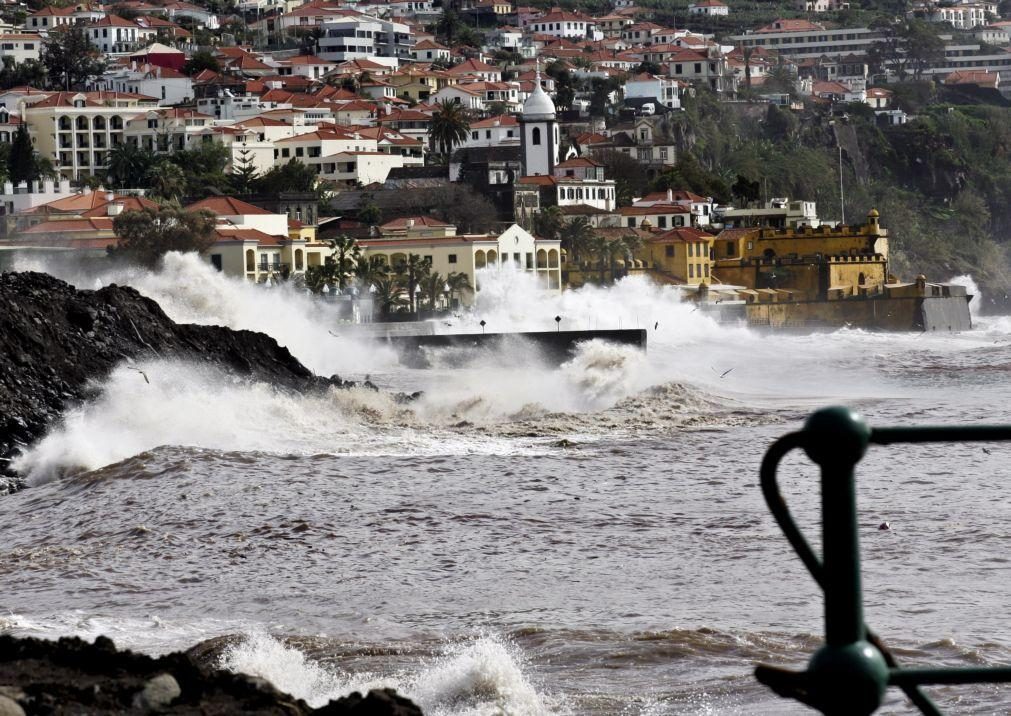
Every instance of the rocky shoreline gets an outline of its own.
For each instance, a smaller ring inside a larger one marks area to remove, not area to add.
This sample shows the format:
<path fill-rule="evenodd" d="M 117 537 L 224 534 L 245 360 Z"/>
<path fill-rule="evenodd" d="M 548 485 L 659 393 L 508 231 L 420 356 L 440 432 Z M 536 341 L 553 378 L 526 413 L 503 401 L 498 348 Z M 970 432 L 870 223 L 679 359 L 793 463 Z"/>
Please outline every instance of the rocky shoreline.
<path fill-rule="evenodd" d="M 421 716 L 420 708 L 390 689 L 374 690 L 365 695 L 356 692 L 315 709 L 300 700 L 278 691 L 265 680 L 212 668 L 201 664 L 198 645 L 193 654 L 177 652 L 156 658 L 116 648 L 110 638 L 98 637 L 93 644 L 77 638 L 64 638 L 54 641 L 0 635 L 0 715 L 13 716 L 28 714 L 204 714 L 246 714 L 300 716 L 311 714 L 330 716 Z"/>
<path fill-rule="evenodd" d="M 47 274 L 31 272 L 0 273 L 0 494 L 24 487 L 21 479 L 10 467 L 10 461 L 20 450 L 42 437 L 67 409 L 93 395 L 95 384 L 121 363 L 154 358 L 178 358 L 212 364 L 227 372 L 298 392 L 356 385 L 337 376 L 327 378 L 316 376 L 273 339 L 260 333 L 216 326 L 177 324 L 165 314 L 157 303 L 129 287 L 113 285 L 96 290 L 80 290 Z"/>
<path fill-rule="evenodd" d="M 297 392 L 354 387 L 354 382 L 316 376 L 268 335 L 213 326 L 177 324 L 155 302 L 129 287 L 113 285 L 96 290 L 80 290 L 45 273 L 0 273 L 0 495 L 24 487 L 22 479 L 9 467 L 13 457 L 45 434 L 69 408 L 93 396 L 99 382 L 119 364 L 155 358 L 172 358 L 207 363 L 229 373 Z M 304 702 L 277 691 L 266 681 L 215 669 L 201 655 L 200 644 L 188 653 L 176 653 L 157 658 L 117 650 L 110 640 L 100 636 L 93 645 L 73 637 L 51 641 L 0 635 L 0 715 L 106 713 L 235 714 L 300 714 L 414 716 L 422 711 L 389 689 L 351 695 L 314 710 Z"/>

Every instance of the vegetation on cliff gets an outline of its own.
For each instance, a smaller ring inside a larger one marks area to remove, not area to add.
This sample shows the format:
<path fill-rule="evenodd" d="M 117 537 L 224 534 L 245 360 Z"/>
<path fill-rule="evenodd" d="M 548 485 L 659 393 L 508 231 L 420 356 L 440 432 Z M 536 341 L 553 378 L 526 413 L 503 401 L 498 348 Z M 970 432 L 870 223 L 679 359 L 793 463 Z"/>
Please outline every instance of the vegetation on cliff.
<path fill-rule="evenodd" d="M 650 186 L 642 176 L 624 178 L 639 183 L 629 189 L 635 192 L 674 186 L 711 194 L 721 201 L 740 203 L 776 197 L 817 201 L 819 215 L 826 220 L 841 219 L 840 172 L 841 163 L 845 217 L 849 223 L 861 223 L 870 209 L 877 207 L 890 234 L 894 273 L 906 278 L 921 272 L 938 281 L 969 272 L 987 292 L 1003 295 L 1009 283 L 1009 234 L 1011 230 L 1011 208 L 1006 199 L 1011 193 L 1011 109 L 1000 106 L 952 103 L 965 98 L 939 94 L 930 83 L 908 83 L 894 86 L 898 103 L 912 115 L 908 124 L 888 127 L 876 124 L 873 110 L 864 105 L 827 106 L 810 104 L 799 112 L 759 103 L 721 103 L 708 91 L 683 99 L 684 111 L 671 116 L 667 129 L 679 146 L 679 163 Z"/>

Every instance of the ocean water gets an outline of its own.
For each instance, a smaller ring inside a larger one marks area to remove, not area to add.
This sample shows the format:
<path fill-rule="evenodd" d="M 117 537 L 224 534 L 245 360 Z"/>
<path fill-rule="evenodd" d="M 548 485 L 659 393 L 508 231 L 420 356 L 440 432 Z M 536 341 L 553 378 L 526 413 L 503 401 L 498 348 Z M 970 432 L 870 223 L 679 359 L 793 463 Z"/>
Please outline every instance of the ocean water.
<path fill-rule="evenodd" d="M 25 636 L 110 635 L 119 645 L 157 654 L 228 634 L 219 656 L 222 667 L 259 675 L 316 706 L 353 690 L 392 685 L 437 715 L 636 714 L 806 714 L 756 683 L 751 672 L 758 661 L 801 668 L 822 640 L 821 596 L 767 513 L 756 480 L 765 448 L 820 406 L 846 403 L 875 425 L 1011 422 L 1011 318 L 977 316 L 977 329 L 957 335 L 875 334 L 852 329 L 813 335 L 771 334 L 718 325 L 666 289 L 639 279 L 537 299 L 522 273 L 487 274 L 476 310 L 436 323 L 437 331 L 536 330 L 591 328 L 643 327 L 650 331 L 648 352 L 589 341 L 564 365 L 549 364 L 521 342 L 498 354 L 433 354 L 431 370 L 402 369 L 391 354 L 353 338 L 326 306 L 285 288 L 267 290 L 224 278 L 191 256 L 169 255 L 162 271 L 88 274 L 51 269 L 81 287 L 125 282 L 158 301 L 172 318 L 270 333 L 317 373 L 370 380 L 380 387 L 298 397 L 180 362 L 148 361 L 141 365 L 151 382 L 122 366 L 17 463 L 33 486 L 0 501 L 4 538 L 0 551 L 0 629 Z M 874 447 L 860 466 L 858 484 L 866 618 L 902 663 L 921 665 L 1007 665 L 1011 659 L 1009 444 Z M 792 454 L 780 470 L 783 493 L 815 546 L 819 528 L 817 472 L 802 456 Z M 1011 688 L 998 686 L 928 689 L 949 713 L 1000 714 L 1011 712 Z M 913 713 L 898 692 L 892 691 L 883 713 Z M 397 403 L 390 394 L 421 391 L 414 403 Z"/>

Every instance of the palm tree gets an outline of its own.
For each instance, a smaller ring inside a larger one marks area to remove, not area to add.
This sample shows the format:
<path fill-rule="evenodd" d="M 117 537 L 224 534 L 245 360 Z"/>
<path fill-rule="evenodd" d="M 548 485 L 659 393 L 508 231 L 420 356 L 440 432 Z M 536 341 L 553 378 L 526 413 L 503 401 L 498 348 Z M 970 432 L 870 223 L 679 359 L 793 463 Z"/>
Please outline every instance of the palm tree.
<path fill-rule="evenodd" d="M 429 131 L 433 146 L 437 146 L 442 154 L 447 157 L 451 154 L 454 146 L 461 143 L 466 139 L 470 125 L 467 113 L 460 103 L 446 99 L 441 101 L 438 108 L 432 116 Z"/>
<path fill-rule="evenodd" d="M 112 147 L 108 154 L 107 175 L 112 182 L 120 187 L 142 187 L 147 185 L 151 171 L 155 164 L 157 159 L 154 153 L 135 144 L 124 142 Z"/>
<path fill-rule="evenodd" d="M 562 226 L 558 237 L 561 242 L 561 246 L 568 254 L 570 264 L 579 265 L 580 258 L 587 250 L 595 235 L 593 228 L 585 217 L 577 217 L 570 222 Z"/>
<path fill-rule="evenodd" d="M 354 274 L 361 290 L 365 291 L 378 280 L 384 279 L 388 277 L 390 273 L 390 268 L 383 256 L 372 256 L 361 257 L 357 262 L 354 268 Z"/>
<path fill-rule="evenodd" d="M 381 316 L 386 317 L 396 309 L 403 306 L 406 302 L 403 296 L 403 286 L 394 278 L 382 278 L 377 280 L 372 284 L 375 289 L 373 295 L 374 305 L 378 307 Z"/>
<path fill-rule="evenodd" d="M 181 167 L 169 161 L 161 161 L 155 167 L 150 178 L 151 195 L 168 200 L 177 200 L 186 193 L 187 186 L 185 173 Z"/>
<path fill-rule="evenodd" d="M 609 270 L 614 279 L 614 256 L 619 255 L 627 261 L 631 259 L 632 253 L 631 241 L 628 237 L 612 238 L 597 233 L 589 244 L 590 253 L 596 257 L 597 267 L 599 271 L 599 284 L 604 285 Z M 638 241 L 638 236 L 633 238 Z"/>
<path fill-rule="evenodd" d="M 471 284 L 468 274 L 461 272 L 451 272 L 447 277 L 446 282 L 450 287 L 449 296 L 451 305 L 455 296 L 473 292 L 473 287 Z"/>
<path fill-rule="evenodd" d="M 331 256 L 326 260 L 332 271 L 331 279 L 337 282 L 339 290 L 342 294 L 347 284 L 347 277 L 354 269 L 361 257 L 361 250 L 354 238 L 342 235 L 328 242 L 331 249 Z"/>
<path fill-rule="evenodd" d="M 565 218 L 560 208 L 556 204 L 543 209 L 535 215 L 533 225 L 535 234 L 543 239 L 554 240 L 558 239 L 563 227 L 565 223 Z"/>
<path fill-rule="evenodd" d="M 446 279 L 439 272 L 433 272 L 420 281 L 422 299 L 426 301 L 430 310 L 435 311 L 440 297 L 448 293 Z"/>
<path fill-rule="evenodd" d="M 407 291 L 410 313 L 416 312 L 415 296 L 416 290 L 420 284 L 431 272 L 431 261 L 417 254 L 408 254 L 407 260 L 399 263 L 394 269 Z"/>

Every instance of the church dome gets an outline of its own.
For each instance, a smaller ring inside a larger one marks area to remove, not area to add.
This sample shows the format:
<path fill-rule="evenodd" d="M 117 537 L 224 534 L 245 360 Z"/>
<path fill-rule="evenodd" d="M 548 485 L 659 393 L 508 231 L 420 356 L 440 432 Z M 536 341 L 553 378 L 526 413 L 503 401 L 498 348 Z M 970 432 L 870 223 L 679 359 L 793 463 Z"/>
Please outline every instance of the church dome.
<path fill-rule="evenodd" d="M 552 100 L 543 90 L 538 80 L 533 91 L 524 103 L 522 111 L 522 117 L 527 120 L 550 119 L 555 119 L 555 106 Z"/>

